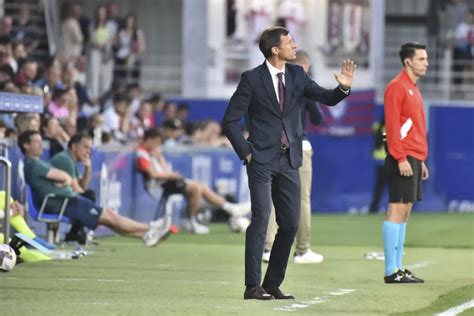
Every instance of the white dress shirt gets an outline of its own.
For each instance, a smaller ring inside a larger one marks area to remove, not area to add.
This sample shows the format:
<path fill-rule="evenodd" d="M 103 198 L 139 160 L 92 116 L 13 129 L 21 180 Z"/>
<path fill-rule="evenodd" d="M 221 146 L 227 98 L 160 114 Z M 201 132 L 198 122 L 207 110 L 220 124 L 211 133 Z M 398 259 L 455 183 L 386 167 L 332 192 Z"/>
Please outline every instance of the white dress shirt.
<path fill-rule="evenodd" d="M 285 67 L 281 70 L 278 69 L 269 63 L 267 59 L 266 62 L 266 64 L 270 72 L 271 77 L 272 79 L 273 85 L 277 99 L 278 103 L 280 101 L 279 98 L 278 78 L 277 74 L 282 72 L 283 74 L 282 79 L 283 77 L 283 83 L 285 86 Z"/>

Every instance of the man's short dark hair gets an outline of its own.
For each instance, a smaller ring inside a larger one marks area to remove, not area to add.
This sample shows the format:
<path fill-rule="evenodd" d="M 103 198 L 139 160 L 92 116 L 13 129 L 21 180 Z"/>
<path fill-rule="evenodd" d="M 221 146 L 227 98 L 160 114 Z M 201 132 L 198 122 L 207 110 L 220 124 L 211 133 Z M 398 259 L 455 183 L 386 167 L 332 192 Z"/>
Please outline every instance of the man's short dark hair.
<path fill-rule="evenodd" d="M 146 141 L 147 139 L 151 139 L 158 138 L 162 139 L 162 136 L 158 128 L 149 128 L 151 129 L 147 129 L 144 133 L 143 140 Z"/>
<path fill-rule="evenodd" d="M 72 136 L 68 143 L 68 148 L 71 149 L 73 144 L 78 144 L 84 139 L 88 139 L 92 140 L 92 138 L 89 134 L 82 132 L 78 133 L 76 133 L 76 134 Z"/>
<path fill-rule="evenodd" d="M 415 56 L 416 50 L 417 49 L 426 49 L 426 45 L 416 42 L 409 42 L 402 45 L 399 52 L 399 55 L 403 66 L 406 66 L 404 62 L 404 60 L 408 58 L 411 59 Z"/>
<path fill-rule="evenodd" d="M 40 134 L 39 131 L 32 130 L 28 130 L 22 133 L 21 133 L 17 140 L 18 145 L 22 153 L 25 155 L 26 153 L 24 145 L 26 144 L 30 144 L 31 140 L 31 136 L 35 135 L 36 134 Z"/>
<path fill-rule="evenodd" d="M 279 47 L 281 43 L 281 35 L 285 36 L 289 34 L 289 30 L 283 27 L 272 27 L 263 31 L 260 37 L 259 44 L 259 49 L 267 59 L 272 56 L 272 50 L 271 52 L 272 47 Z"/>

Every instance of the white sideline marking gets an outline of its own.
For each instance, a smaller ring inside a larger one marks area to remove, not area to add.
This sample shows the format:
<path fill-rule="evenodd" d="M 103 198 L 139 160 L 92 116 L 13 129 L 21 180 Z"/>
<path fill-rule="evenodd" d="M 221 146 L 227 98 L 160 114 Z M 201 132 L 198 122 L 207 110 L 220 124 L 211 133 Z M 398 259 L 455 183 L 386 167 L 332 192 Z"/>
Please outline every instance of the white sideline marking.
<path fill-rule="evenodd" d="M 277 308 L 274 308 L 275 311 L 284 311 L 291 312 L 306 308 L 310 306 L 327 302 L 331 300 L 328 296 L 322 296 L 320 297 L 315 297 L 309 300 Z M 344 295 L 349 294 L 355 291 L 355 289 L 338 289 L 334 291 L 330 291 L 329 294 L 335 296 L 340 296 Z"/>
<path fill-rule="evenodd" d="M 1 279 L 12 279 L 10 280 L 18 279 L 15 277 L 3 277 L 5 278 L 0 278 Z"/>
<path fill-rule="evenodd" d="M 110 305 L 110 303 L 106 303 L 90 302 L 86 302 L 82 303 L 82 302 L 80 303 L 71 303 L 74 305 L 95 305 L 106 306 Z"/>
<path fill-rule="evenodd" d="M 74 278 L 59 278 L 60 281 L 85 281 L 88 279 Z"/>
<path fill-rule="evenodd" d="M 457 315 L 461 313 L 466 310 L 474 307 L 474 299 L 460 305 L 454 307 L 440 313 L 434 315 L 437 316 L 452 316 Z"/>
<path fill-rule="evenodd" d="M 60 281 L 72 282 L 79 281 L 87 281 L 92 279 L 74 278 L 59 278 Z M 100 282 L 125 282 L 125 280 L 117 279 L 98 279 L 95 281 Z"/>

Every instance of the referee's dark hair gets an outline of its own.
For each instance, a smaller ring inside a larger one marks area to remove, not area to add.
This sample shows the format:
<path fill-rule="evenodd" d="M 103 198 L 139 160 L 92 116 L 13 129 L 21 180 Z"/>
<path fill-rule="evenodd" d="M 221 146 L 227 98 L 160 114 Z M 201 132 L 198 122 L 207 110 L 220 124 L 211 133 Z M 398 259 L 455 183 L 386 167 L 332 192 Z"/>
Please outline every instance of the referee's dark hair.
<path fill-rule="evenodd" d="M 283 27 L 272 27 L 263 31 L 260 37 L 259 44 L 259 49 L 267 59 L 272 56 L 272 47 L 279 47 L 281 43 L 281 35 L 285 36 L 289 34 L 289 30 Z"/>
<path fill-rule="evenodd" d="M 426 45 L 416 42 L 410 42 L 403 44 L 400 49 L 399 54 L 401 61 L 402 65 L 405 66 L 405 59 L 412 59 L 415 55 L 416 49 L 426 49 Z"/>
<path fill-rule="evenodd" d="M 71 149 L 73 144 L 78 144 L 84 139 L 88 139 L 92 140 L 92 138 L 89 134 L 82 132 L 78 133 L 76 133 L 76 134 L 72 136 L 68 143 L 68 148 Z"/>

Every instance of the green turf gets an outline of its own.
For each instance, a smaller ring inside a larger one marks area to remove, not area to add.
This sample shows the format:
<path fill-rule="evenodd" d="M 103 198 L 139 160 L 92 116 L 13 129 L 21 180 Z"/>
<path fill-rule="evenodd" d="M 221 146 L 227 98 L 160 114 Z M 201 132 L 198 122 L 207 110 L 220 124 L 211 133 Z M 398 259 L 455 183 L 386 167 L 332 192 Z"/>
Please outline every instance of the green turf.
<path fill-rule="evenodd" d="M 244 235 L 229 234 L 226 225 L 213 225 L 211 234 L 206 236 L 178 234 L 156 248 L 146 249 L 139 240 L 117 237 L 103 239 L 93 255 L 73 261 L 57 261 L 19 265 L 12 272 L 0 274 L 0 315 L 239 315 L 349 315 L 383 315 L 388 314 L 429 315 L 446 310 L 474 298 L 474 214 L 419 214 L 411 218 L 408 228 L 405 262 L 418 275 L 428 281 L 424 284 L 408 285 L 386 285 L 382 282 L 383 262 L 365 260 L 363 254 L 368 251 L 381 251 L 381 216 L 317 215 L 313 217 L 313 249 L 325 255 L 324 263 L 316 265 L 297 265 L 290 262 L 285 283 L 281 288 L 296 295 L 296 301 L 243 301 L 242 295 Z M 340 289 L 350 289 L 345 294 Z"/>

